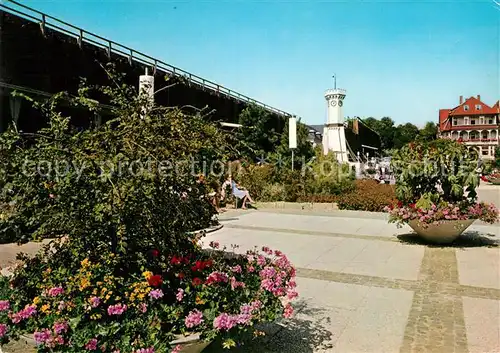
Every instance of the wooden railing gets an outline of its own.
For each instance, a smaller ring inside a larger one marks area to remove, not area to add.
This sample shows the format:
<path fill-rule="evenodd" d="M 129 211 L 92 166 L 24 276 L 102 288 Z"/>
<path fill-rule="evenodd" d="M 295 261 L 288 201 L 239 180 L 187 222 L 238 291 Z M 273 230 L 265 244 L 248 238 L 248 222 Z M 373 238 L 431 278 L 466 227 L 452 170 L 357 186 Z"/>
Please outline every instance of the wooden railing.
<path fill-rule="evenodd" d="M 136 62 L 151 68 L 154 74 L 158 69 L 174 76 L 182 77 L 188 80 L 203 87 L 203 88 L 249 104 L 254 104 L 274 113 L 281 115 L 290 116 L 291 114 L 277 108 L 271 106 L 213 82 L 145 54 L 126 46 L 110 40 L 51 16 L 22 4 L 16 1 L 8 0 L 7 3 L 13 5 L 8 7 L 5 3 L 0 3 L 0 10 L 13 14 L 33 22 L 39 23 L 42 34 L 48 28 L 55 30 L 75 38 L 76 42 L 81 46 L 83 42 L 89 43 L 105 50 L 110 58 L 112 53 L 120 55 L 128 59 L 129 63 Z"/>

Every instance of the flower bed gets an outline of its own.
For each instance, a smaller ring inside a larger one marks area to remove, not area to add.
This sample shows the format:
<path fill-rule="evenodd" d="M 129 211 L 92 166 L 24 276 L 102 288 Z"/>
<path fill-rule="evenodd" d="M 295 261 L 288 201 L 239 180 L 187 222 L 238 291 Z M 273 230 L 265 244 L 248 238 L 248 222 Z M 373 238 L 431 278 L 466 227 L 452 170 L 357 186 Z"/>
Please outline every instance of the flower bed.
<path fill-rule="evenodd" d="M 121 262 L 111 253 L 103 256 L 104 261 L 94 262 L 85 257 L 74 271 L 68 271 L 65 267 L 54 268 L 49 265 L 51 256 L 60 256 L 57 252 L 50 256 L 48 248 L 28 263 L 31 267 L 21 267 L 16 270 L 12 279 L 2 278 L 0 309 L 0 342 L 5 343 L 11 339 L 15 339 L 21 334 L 32 333 L 40 352 L 80 352 L 85 351 L 135 353 L 177 351 L 180 347 L 167 347 L 177 334 L 199 333 L 201 338 L 210 341 L 219 337 L 226 348 L 235 346 L 237 338 L 254 331 L 254 324 L 261 322 L 272 322 L 282 316 L 290 317 L 294 311 L 290 303 L 297 295 L 294 280 L 295 270 L 283 253 L 263 247 L 263 252 L 250 251 L 244 256 L 227 256 L 222 252 L 203 252 L 194 247 L 188 252 L 165 258 L 156 250 L 151 251 L 147 268 L 141 273 L 120 272 Z M 34 277 L 39 270 L 41 279 L 37 282 Z M 218 249 L 218 244 L 212 243 L 214 249 Z"/>

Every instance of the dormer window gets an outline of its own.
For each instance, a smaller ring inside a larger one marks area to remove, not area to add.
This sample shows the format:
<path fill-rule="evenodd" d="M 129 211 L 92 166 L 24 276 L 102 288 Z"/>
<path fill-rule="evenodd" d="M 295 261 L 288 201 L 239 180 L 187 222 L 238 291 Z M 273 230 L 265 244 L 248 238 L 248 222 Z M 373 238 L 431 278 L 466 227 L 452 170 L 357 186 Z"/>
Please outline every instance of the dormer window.
<path fill-rule="evenodd" d="M 464 105 L 463 107 L 464 111 L 468 111 L 469 110 L 469 106 L 468 105 Z"/>
<path fill-rule="evenodd" d="M 481 110 L 481 105 L 479 104 L 478 103 L 475 107 L 476 110 Z"/>

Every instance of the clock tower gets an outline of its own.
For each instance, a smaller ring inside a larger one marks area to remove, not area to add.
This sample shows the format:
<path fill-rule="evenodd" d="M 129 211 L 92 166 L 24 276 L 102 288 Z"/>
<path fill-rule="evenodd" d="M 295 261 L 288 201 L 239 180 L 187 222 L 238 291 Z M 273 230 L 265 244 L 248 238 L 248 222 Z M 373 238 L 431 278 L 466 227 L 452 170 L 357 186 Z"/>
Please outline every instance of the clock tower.
<path fill-rule="evenodd" d="M 324 95 L 327 105 L 327 121 L 324 128 L 323 135 L 323 149 L 326 156 L 330 151 L 335 154 L 338 161 L 342 163 L 348 162 L 348 154 L 345 133 L 343 110 L 343 106 L 346 95 L 346 91 L 342 89 L 333 88 L 335 89 L 328 89 Z"/>

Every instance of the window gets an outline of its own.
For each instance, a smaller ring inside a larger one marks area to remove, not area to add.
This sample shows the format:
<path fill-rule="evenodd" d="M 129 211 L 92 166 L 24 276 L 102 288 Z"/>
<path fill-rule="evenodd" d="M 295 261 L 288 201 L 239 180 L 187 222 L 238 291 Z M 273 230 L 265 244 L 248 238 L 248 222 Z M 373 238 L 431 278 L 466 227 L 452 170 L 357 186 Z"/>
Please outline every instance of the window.
<path fill-rule="evenodd" d="M 452 121 L 452 125 L 455 126 L 457 125 L 457 123 L 456 119 L 453 119 Z"/>
<path fill-rule="evenodd" d="M 469 106 L 468 105 L 464 105 L 463 107 L 464 111 L 468 111 L 469 110 Z"/>
<path fill-rule="evenodd" d="M 476 124 L 476 120 L 475 119 L 471 119 L 470 122 L 471 125 L 475 125 Z"/>
<path fill-rule="evenodd" d="M 481 110 L 481 105 L 480 104 L 476 104 L 475 108 L 477 109 L 475 110 Z"/>
<path fill-rule="evenodd" d="M 487 149 L 483 149 L 482 151 L 482 155 L 484 156 L 488 156 L 489 155 L 489 151 Z"/>
<path fill-rule="evenodd" d="M 493 124 L 493 119 L 488 119 L 488 124 Z"/>

